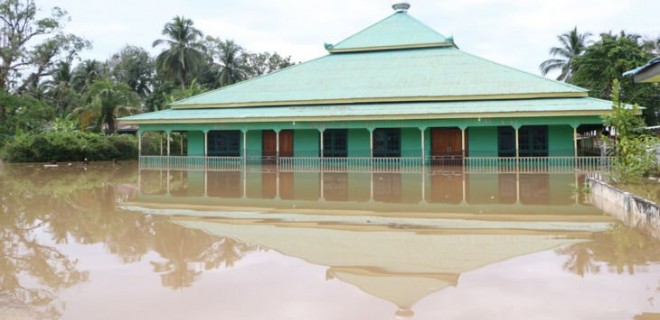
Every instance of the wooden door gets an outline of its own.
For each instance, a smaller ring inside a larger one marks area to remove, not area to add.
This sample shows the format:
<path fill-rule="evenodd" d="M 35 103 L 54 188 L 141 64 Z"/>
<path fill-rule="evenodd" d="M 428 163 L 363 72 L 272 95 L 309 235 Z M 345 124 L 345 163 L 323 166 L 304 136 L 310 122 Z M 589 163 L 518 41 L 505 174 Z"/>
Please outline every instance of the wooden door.
<path fill-rule="evenodd" d="M 453 156 L 462 155 L 462 137 L 461 130 L 456 128 L 431 128 L 431 154 L 434 156 Z"/>
<path fill-rule="evenodd" d="M 276 158 L 276 133 L 273 131 L 267 131 L 265 129 L 262 133 L 262 155 L 264 163 L 274 163 Z"/>
<path fill-rule="evenodd" d="M 282 157 L 293 157 L 293 131 L 291 130 L 282 130 L 279 134 L 280 146 L 279 144 L 280 152 L 279 156 Z"/>
<path fill-rule="evenodd" d="M 262 131 L 262 155 L 264 163 L 272 163 L 276 160 L 277 154 L 277 145 L 276 140 L 277 134 L 273 131 Z M 279 157 L 293 157 L 293 130 L 283 130 L 279 132 Z"/>

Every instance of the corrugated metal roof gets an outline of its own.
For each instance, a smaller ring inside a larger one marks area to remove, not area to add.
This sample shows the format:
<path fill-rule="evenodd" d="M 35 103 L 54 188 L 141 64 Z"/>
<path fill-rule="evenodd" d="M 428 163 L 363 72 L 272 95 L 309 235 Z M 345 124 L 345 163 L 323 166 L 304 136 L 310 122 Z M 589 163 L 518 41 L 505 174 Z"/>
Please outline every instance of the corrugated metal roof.
<path fill-rule="evenodd" d="M 208 122 L 263 121 L 277 121 L 281 119 L 319 120 L 324 118 L 369 119 L 400 117 L 424 118 L 431 116 L 438 118 L 451 117 L 462 114 L 481 114 L 485 117 L 505 113 L 535 112 L 540 115 L 544 112 L 598 112 L 606 113 L 611 110 L 611 102 L 592 98 L 563 98 L 559 99 L 492 100 L 486 101 L 421 102 L 415 103 L 388 103 L 306 106 L 243 108 L 182 109 L 172 109 L 126 117 L 121 119 L 125 123 L 169 122 L 174 120 Z"/>
<path fill-rule="evenodd" d="M 474 100 L 470 97 L 480 96 L 492 99 L 506 98 L 514 95 L 541 96 L 545 94 L 566 95 L 587 94 L 585 89 L 524 72 L 465 53 L 453 47 L 334 54 L 287 68 L 271 74 L 219 89 L 174 103 L 172 107 L 205 107 L 238 105 L 255 106 L 274 104 L 330 104 L 338 102 L 381 102 L 390 100 L 405 101 L 434 100 Z"/>
<path fill-rule="evenodd" d="M 636 83 L 637 82 L 645 83 L 656 82 L 660 82 L 660 57 L 655 57 L 646 64 L 640 67 L 628 71 L 622 74 L 625 76 L 633 76 Z"/>
<path fill-rule="evenodd" d="M 363 50 L 371 48 L 403 47 L 410 46 L 428 45 L 432 44 L 436 45 L 453 46 L 452 40 L 446 37 L 412 17 L 405 12 L 397 12 L 390 16 L 336 44 L 329 49 L 330 51 L 345 50 Z"/>

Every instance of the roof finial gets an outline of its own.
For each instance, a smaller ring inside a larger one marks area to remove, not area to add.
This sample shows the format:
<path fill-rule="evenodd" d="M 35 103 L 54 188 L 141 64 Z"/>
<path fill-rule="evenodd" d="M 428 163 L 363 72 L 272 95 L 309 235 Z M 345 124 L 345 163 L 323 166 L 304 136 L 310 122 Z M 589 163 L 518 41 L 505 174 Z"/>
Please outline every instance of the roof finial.
<path fill-rule="evenodd" d="M 410 3 L 406 1 L 401 1 L 403 2 L 398 2 L 392 5 L 392 7 L 395 11 L 400 12 L 407 12 L 410 7 L 411 7 Z"/>

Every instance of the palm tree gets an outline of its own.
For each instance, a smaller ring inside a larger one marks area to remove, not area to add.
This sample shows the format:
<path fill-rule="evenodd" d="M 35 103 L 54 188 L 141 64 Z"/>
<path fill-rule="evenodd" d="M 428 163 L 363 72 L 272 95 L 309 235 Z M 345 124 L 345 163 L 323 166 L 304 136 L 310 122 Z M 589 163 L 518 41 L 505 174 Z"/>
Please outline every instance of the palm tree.
<path fill-rule="evenodd" d="M 232 40 L 227 40 L 223 41 L 218 38 L 214 38 L 208 37 L 207 41 L 210 47 L 211 55 L 217 62 L 219 68 L 217 76 L 219 85 L 222 86 L 230 85 L 244 80 L 248 78 L 250 70 L 246 63 L 245 56 L 245 52 L 243 48 Z"/>
<path fill-rule="evenodd" d="M 51 78 L 42 84 L 45 90 L 45 97 L 51 104 L 55 106 L 58 115 L 62 115 L 67 114 L 72 106 L 76 103 L 77 97 L 77 93 L 72 87 L 72 82 L 73 76 L 71 70 L 71 64 L 66 61 L 60 61 L 57 65 Z"/>
<path fill-rule="evenodd" d="M 201 64 L 204 62 L 205 56 L 204 54 L 205 48 L 200 40 L 203 35 L 201 31 L 193 27 L 193 21 L 177 15 L 171 22 L 166 24 L 162 32 L 163 35 L 170 39 L 159 39 L 153 42 L 153 47 L 163 44 L 170 46 L 157 56 L 156 63 L 157 71 L 171 79 L 178 79 L 182 89 L 185 89 L 188 77 L 196 72 Z"/>
<path fill-rule="evenodd" d="M 557 79 L 558 80 L 565 81 L 570 79 L 574 70 L 574 59 L 585 51 L 589 42 L 588 39 L 592 34 L 587 32 L 580 34 L 577 29 L 577 26 L 574 29 L 557 37 L 562 46 L 559 47 L 552 47 L 548 52 L 554 57 L 545 61 L 540 65 L 540 69 L 543 75 L 546 75 L 550 72 L 556 70 L 560 70 L 561 72 Z"/>
<path fill-rule="evenodd" d="M 85 60 L 78 65 L 73 71 L 71 82 L 72 82 L 72 87 L 76 90 L 81 94 L 87 91 L 92 84 L 96 81 L 104 77 L 106 73 L 106 66 L 102 62 L 95 60 Z"/>
<path fill-rule="evenodd" d="M 115 83 L 108 79 L 96 80 L 90 87 L 88 93 L 92 98 L 92 103 L 91 108 L 81 110 L 81 125 L 83 125 L 91 119 L 96 118 L 98 127 L 103 126 L 106 134 L 114 133 L 116 127 L 115 123 L 117 115 L 122 114 L 131 114 L 139 111 L 139 98 L 135 92 L 133 92 L 129 86 L 123 83 Z"/>

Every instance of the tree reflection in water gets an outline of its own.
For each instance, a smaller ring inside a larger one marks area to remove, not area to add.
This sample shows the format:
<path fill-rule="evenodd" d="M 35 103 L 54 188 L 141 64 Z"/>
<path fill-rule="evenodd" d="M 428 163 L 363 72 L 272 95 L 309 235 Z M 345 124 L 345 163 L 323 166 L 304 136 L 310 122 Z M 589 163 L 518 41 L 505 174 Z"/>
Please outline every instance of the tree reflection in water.
<path fill-rule="evenodd" d="M 0 173 L 0 239 L 3 245 L 0 249 L 0 293 L 21 306 L 34 317 L 36 311 L 41 318 L 57 319 L 65 306 L 57 297 L 59 290 L 88 281 L 88 271 L 79 270 L 78 261 L 64 253 L 63 247 L 71 241 L 80 244 L 103 244 L 108 252 L 118 256 L 124 264 L 139 262 L 151 251 L 158 253 L 165 261 L 151 262 L 156 272 L 161 274 L 162 285 L 176 289 L 191 286 L 203 270 L 232 266 L 249 252 L 258 249 L 231 239 L 211 236 L 199 230 L 191 230 L 172 223 L 166 217 L 152 216 L 119 210 L 117 204 L 127 200 L 135 189 L 136 169 L 117 166 L 91 168 L 85 173 L 78 167 L 45 170 L 38 167 L 16 166 L 5 166 Z M 4 304 L 7 299 L 0 300 L 0 310 Z"/>
<path fill-rule="evenodd" d="M 636 272 L 643 272 L 649 264 L 655 264 L 660 263 L 660 242 L 633 229 L 627 227 L 618 221 L 607 231 L 593 234 L 591 241 L 578 243 L 565 248 L 558 249 L 557 253 L 570 256 L 568 260 L 564 265 L 564 269 L 582 277 L 586 274 L 595 274 L 601 271 L 599 264 L 604 262 L 609 269 L 621 274 L 625 272 L 632 275 Z"/>

